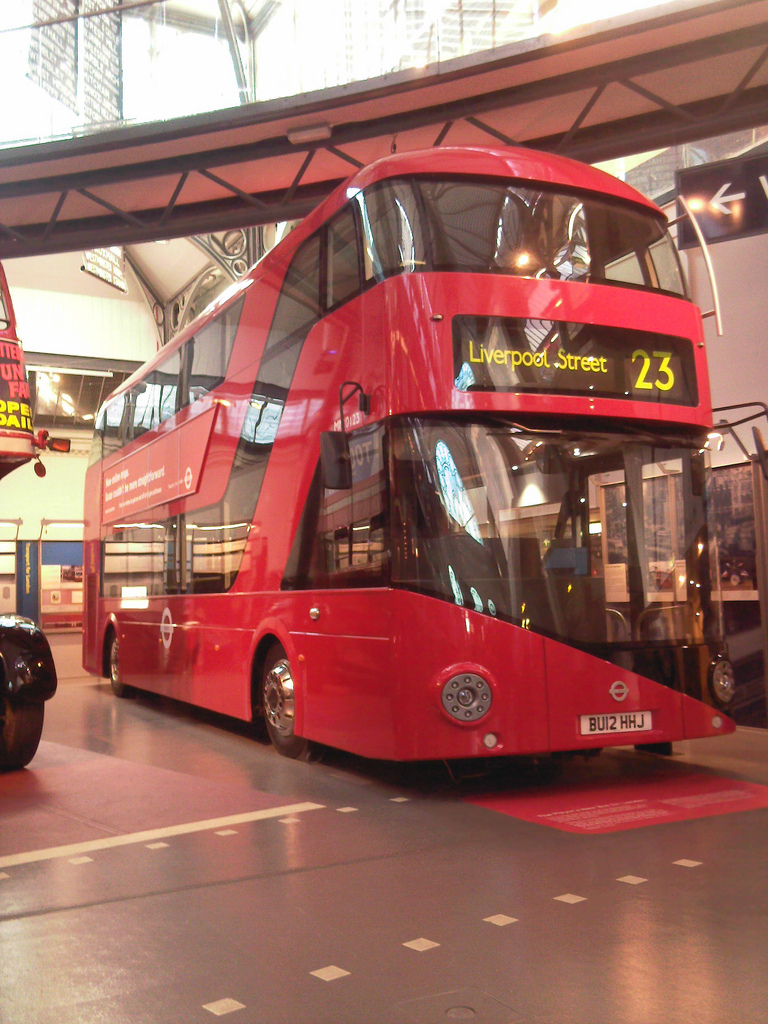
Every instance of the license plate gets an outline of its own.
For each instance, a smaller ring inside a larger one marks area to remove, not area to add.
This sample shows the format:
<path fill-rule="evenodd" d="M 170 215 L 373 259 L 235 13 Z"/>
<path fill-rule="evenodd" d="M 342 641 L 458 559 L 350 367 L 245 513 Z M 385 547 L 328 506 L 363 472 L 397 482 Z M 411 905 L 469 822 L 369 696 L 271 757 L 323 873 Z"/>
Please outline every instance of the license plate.
<path fill-rule="evenodd" d="M 648 711 L 629 712 L 586 715 L 580 716 L 580 731 L 582 736 L 632 732 L 646 732 L 652 730 L 652 713 Z"/>

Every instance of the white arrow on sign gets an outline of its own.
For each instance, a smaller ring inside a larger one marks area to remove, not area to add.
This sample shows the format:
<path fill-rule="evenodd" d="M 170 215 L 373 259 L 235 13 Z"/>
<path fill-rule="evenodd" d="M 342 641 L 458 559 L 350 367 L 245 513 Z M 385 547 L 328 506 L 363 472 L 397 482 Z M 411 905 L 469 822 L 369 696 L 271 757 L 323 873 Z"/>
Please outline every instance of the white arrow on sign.
<path fill-rule="evenodd" d="M 730 195 L 726 195 L 727 190 L 731 187 L 731 182 L 723 184 L 709 203 L 709 207 L 724 215 L 732 215 L 732 210 L 728 208 L 725 204 L 734 202 L 745 198 L 745 193 L 741 192 Z"/>

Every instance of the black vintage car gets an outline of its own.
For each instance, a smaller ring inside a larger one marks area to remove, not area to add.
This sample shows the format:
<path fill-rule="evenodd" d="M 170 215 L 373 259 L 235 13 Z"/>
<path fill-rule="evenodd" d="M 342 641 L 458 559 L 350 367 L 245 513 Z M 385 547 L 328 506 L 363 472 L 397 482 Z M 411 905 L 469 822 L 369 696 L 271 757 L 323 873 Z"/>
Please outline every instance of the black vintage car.
<path fill-rule="evenodd" d="M 51 650 L 44 633 L 32 620 L 13 614 L 0 615 L 0 770 L 20 769 L 29 763 L 37 750 L 43 728 L 44 702 L 54 695 L 57 687 L 57 677 Z"/>

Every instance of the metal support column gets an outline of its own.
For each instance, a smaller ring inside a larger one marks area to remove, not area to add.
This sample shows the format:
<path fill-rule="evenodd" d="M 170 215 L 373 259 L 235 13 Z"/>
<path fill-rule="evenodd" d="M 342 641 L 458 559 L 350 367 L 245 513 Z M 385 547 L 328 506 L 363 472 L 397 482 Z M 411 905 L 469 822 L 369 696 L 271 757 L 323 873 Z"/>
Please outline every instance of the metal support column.
<path fill-rule="evenodd" d="M 768 706 L 768 484 L 759 461 L 755 459 L 752 463 L 756 550 L 757 560 L 757 586 L 760 608 L 761 631 L 763 654 L 763 680 L 766 691 L 766 706 Z"/>

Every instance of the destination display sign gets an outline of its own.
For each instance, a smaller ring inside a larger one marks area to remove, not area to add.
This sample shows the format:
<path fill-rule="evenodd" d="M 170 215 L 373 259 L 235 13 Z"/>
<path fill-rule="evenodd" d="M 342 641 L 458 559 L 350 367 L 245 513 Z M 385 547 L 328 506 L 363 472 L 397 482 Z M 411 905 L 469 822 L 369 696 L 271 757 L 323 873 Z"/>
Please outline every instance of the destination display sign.
<path fill-rule="evenodd" d="M 529 392 L 616 398 L 660 404 L 695 406 L 698 400 L 693 347 L 689 339 L 652 332 L 566 322 L 492 317 L 460 316 L 453 318 L 454 384 L 461 391 Z"/>

